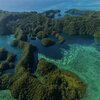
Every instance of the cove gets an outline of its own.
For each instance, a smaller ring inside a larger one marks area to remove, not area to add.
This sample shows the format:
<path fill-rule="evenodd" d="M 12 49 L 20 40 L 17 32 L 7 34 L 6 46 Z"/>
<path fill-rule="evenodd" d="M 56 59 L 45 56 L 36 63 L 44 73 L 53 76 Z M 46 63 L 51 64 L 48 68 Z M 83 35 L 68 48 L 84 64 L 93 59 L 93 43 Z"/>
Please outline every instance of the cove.
<path fill-rule="evenodd" d="M 0 48 L 4 48 L 8 51 L 17 55 L 15 63 L 16 64 L 19 60 L 21 56 L 21 49 L 12 47 L 11 44 L 11 42 L 15 39 L 14 36 L 15 35 L 0 35 Z M 17 100 L 15 99 L 11 96 L 11 94 L 9 90 L 0 90 L 0 100 Z M 14 71 L 14 69 L 10 69 L 8 70 L 7 70 L 3 73 L 13 73 Z"/>
<path fill-rule="evenodd" d="M 14 35 L 0 35 L 0 48 L 4 48 L 10 52 L 16 54 L 17 56 L 17 60 L 15 61 L 18 61 L 20 59 L 21 53 L 21 49 L 12 47 L 11 44 L 11 42 L 15 39 Z M 16 62 L 16 63 L 17 63 L 18 62 Z"/>
<path fill-rule="evenodd" d="M 15 54 L 16 54 L 16 59 L 15 64 L 18 62 L 21 56 L 21 52 L 22 50 L 18 48 L 15 48 L 11 46 L 11 42 L 15 39 L 14 35 L 0 35 L 0 48 L 4 48 L 9 52 Z M 3 73 L 14 73 L 15 69 L 8 69 L 10 70 L 7 70 Z"/>
<path fill-rule="evenodd" d="M 69 70 L 77 74 L 87 85 L 87 91 L 85 97 L 81 100 L 100 100 L 100 78 L 99 80 L 100 76 L 100 41 L 97 39 L 91 44 L 88 45 L 88 44 L 90 41 L 89 39 L 88 42 L 84 42 L 84 41 L 81 42 L 79 38 L 77 41 L 77 44 L 73 39 L 73 43 L 71 44 L 69 44 L 70 49 L 69 50 L 63 49 L 62 49 L 61 53 L 62 51 L 63 56 L 62 58 L 58 60 L 56 59 L 52 59 L 43 55 L 44 54 L 39 54 L 39 58 L 44 58 L 51 62 L 52 62 L 57 65 L 61 67 L 60 68 L 65 70 Z M 79 42 L 81 43 L 78 43 Z"/>
<path fill-rule="evenodd" d="M 95 39 L 89 36 L 65 36 L 66 40 L 63 44 L 57 44 L 53 46 L 49 47 L 43 47 L 39 39 L 33 40 L 28 39 L 30 40 L 28 42 L 34 45 L 38 48 L 39 52 L 38 58 L 44 58 L 51 62 L 52 62 L 58 66 L 60 66 L 59 68 L 66 70 L 69 70 L 77 74 L 87 85 L 87 91 L 85 97 L 84 96 L 83 100 L 99 100 L 100 98 L 100 86 L 99 88 L 100 82 L 99 78 L 100 76 L 100 41 L 99 39 Z M 10 44 L 14 37 L 13 35 L 10 35 L 6 36 L 0 36 L 0 47 L 6 48 L 9 52 L 12 52 L 20 56 L 21 52 L 20 53 L 20 49 L 11 47 Z M 1 96 L 0 98 L 2 98 L 2 93 L 4 96 L 5 92 L 9 96 L 4 100 L 7 100 L 8 97 L 10 98 L 10 94 L 9 91 L 5 90 L 6 91 L 0 91 L 1 92 Z"/>
<path fill-rule="evenodd" d="M 62 44 L 56 44 L 52 46 L 48 47 L 46 47 L 42 46 L 41 42 L 37 37 L 36 40 L 32 40 L 30 39 L 27 41 L 31 44 L 35 45 L 38 49 L 39 53 L 40 53 L 50 58 L 57 59 L 61 59 L 62 58 L 62 54 L 61 49 L 69 50 L 70 48 L 70 46 L 68 45 L 73 44 L 88 45 L 86 46 L 91 45 L 95 43 L 95 47 L 98 43 L 96 45 L 94 38 L 89 36 L 70 36 L 64 35 L 65 39 L 65 42 Z M 56 40 L 56 39 L 52 37 L 48 37 L 54 40 L 55 42 Z M 99 49 L 99 46 L 96 48 Z"/>

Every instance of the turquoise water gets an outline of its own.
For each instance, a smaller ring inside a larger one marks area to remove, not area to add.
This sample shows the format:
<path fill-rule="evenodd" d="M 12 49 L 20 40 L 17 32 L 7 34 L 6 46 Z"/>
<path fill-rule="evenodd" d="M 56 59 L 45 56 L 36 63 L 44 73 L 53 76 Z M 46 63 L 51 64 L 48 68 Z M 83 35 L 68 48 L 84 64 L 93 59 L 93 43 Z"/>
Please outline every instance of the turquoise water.
<path fill-rule="evenodd" d="M 8 90 L 3 90 L 1 91 L 0 92 L 0 100 L 15 100 L 11 95 L 10 91 Z"/>
<path fill-rule="evenodd" d="M 61 50 L 62 48 L 66 50 L 69 50 L 70 49 L 69 44 L 74 44 L 87 45 L 88 46 L 93 44 L 94 43 L 94 39 L 92 37 L 88 36 L 70 36 L 64 35 L 65 39 L 65 42 L 62 44 L 58 44 L 56 43 L 55 45 L 48 47 L 43 47 L 40 40 L 39 39 L 33 40 L 29 40 L 29 42 L 37 47 L 39 52 L 40 53 L 50 58 L 57 59 L 61 59 L 63 56 Z M 57 40 L 53 37 L 50 37 L 55 41 Z"/>
<path fill-rule="evenodd" d="M 17 48 L 14 48 L 10 45 L 12 41 L 12 40 L 16 39 L 14 37 L 14 35 L 8 35 L 4 36 L 0 35 L 0 48 L 4 48 L 10 52 L 16 54 L 17 56 L 16 62 L 14 63 L 17 63 L 20 58 L 21 54 L 21 50 Z M 0 100 L 15 100 L 11 95 L 10 91 L 8 90 L 3 90 L 1 91 L 0 92 Z M 14 71 L 14 69 L 9 69 L 11 70 L 6 70 L 5 73 L 13 73 Z"/>
<path fill-rule="evenodd" d="M 15 61 L 18 61 L 20 58 L 21 54 L 21 50 L 19 48 L 15 48 L 11 46 L 11 42 L 15 39 L 14 35 L 5 35 L 7 36 L 0 35 L 0 48 L 4 48 L 10 52 L 16 54 L 17 56 L 17 60 Z M 16 62 L 16 63 L 17 63 L 18 62 Z"/>
<path fill-rule="evenodd" d="M 72 71 L 78 75 L 87 85 L 87 91 L 85 96 L 83 100 L 100 100 L 100 78 L 99 80 L 100 76 L 100 39 L 93 39 L 92 37 L 86 36 L 66 36 L 66 41 L 62 44 L 57 44 L 53 46 L 47 48 L 42 46 L 40 40 L 36 39 L 37 40 L 29 40 L 29 42 L 36 46 L 39 50 L 39 58 L 46 58 L 47 60 L 52 62 L 56 64 L 59 68 Z M 15 36 L 12 35 L 8 36 L 0 36 L 0 47 L 6 48 L 7 50 L 16 54 L 20 56 L 20 49 L 11 47 L 10 44 L 14 37 Z M 10 93 L 10 91 L 6 90 L 2 91 L 0 91 L 0 100 L 12 100 L 14 99 L 11 97 Z M 1 98 L 6 97 L 3 99 Z M 12 99 L 7 99 L 10 98 Z"/>
<path fill-rule="evenodd" d="M 84 96 L 83 100 L 100 100 L 100 50 L 99 52 L 100 48 L 100 42 L 99 40 L 95 40 L 93 44 L 89 45 L 84 45 L 76 43 L 77 44 L 69 44 L 70 49 L 68 49 L 70 50 L 62 49 L 62 53 L 63 57 L 61 59 L 57 60 L 49 58 L 41 54 L 39 54 L 39 58 L 45 58 L 49 61 L 53 62 L 54 63 L 58 66 L 59 66 L 59 68 L 72 71 L 77 74 L 80 78 L 84 80 L 84 81 L 87 85 L 87 91 L 85 97 Z M 98 50 L 97 48 L 98 46 Z"/>
<path fill-rule="evenodd" d="M 0 35 L 0 48 L 4 48 L 10 52 L 17 55 L 16 58 L 15 64 L 18 62 L 21 56 L 21 49 L 12 47 L 11 44 L 11 42 L 15 39 L 14 36 L 15 35 L 5 35 L 7 36 Z M 3 72 L 5 73 L 14 73 L 15 69 L 10 69 L 5 71 Z"/>

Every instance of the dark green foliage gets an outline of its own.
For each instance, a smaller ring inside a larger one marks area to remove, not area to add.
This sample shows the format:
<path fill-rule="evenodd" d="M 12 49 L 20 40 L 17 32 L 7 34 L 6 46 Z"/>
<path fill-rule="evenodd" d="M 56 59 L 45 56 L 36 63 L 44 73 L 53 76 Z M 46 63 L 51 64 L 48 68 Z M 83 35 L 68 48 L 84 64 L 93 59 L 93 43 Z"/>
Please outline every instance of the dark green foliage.
<path fill-rule="evenodd" d="M 0 65 L 0 70 L 4 71 L 5 70 L 9 68 L 9 62 L 5 61 L 3 61 Z"/>
<path fill-rule="evenodd" d="M 11 34 L 11 30 L 8 28 L 7 24 L 9 13 L 7 14 L 8 13 L 3 13 L 1 14 L 0 15 L 0 34 L 3 35 Z"/>
<path fill-rule="evenodd" d="M 34 77 L 35 76 L 28 74 L 30 73 L 25 72 L 24 74 L 19 77 L 21 78 L 19 78 L 12 84 L 10 88 L 12 95 L 13 96 L 19 100 L 33 100 L 34 98 L 35 91 L 36 91 L 40 84 Z"/>
<path fill-rule="evenodd" d="M 15 34 L 16 39 L 18 40 L 27 41 L 27 34 L 25 34 L 23 30 L 19 28 L 17 28 Z"/>
<path fill-rule="evenodd" d="M 29 36 L 31 39 L 32 40 L 36 40 L 36 34 L 29 34 Z"/>
<path fill-rule="evenodd" d="M 63 43 L 65 40 L 63 36 L 59 36 L 58 39 L 59 42 L 57 43 Z"/>
<path fill-rule="evenodd" d="M 34 33 L 37 34 L 38 32 L 43 30 L 43 27 L 40 25 L 39 25 L 34 29 Z"/>
<path fill-rule="evenodd" d="M 62 18 L 57 19 L 51 18 L 47 18 L 49 17 L 44 16 L 44 14 L 50 14 L 51 17 L 51 12 L 53 12 L 53 14 L 59 12 L 59 10 L 55 11 L 50 10 L 43 13 L 24 12 L 20 13 L 17 13 L 3 12 L 3 10 L 0 14 L 0 28 L 1 34 L 17 33 L 17 37 L 19 40 L 23 40 L 26 41 L 27 39 L 27 34 L 30 34 L 30 36 L 36 36 L 39 31 L 43 31 L 44 36 L 45 35 L 52 34 L 54 31 L 60 34 L 63 33 L 65 33 L 71 35 L 89 35 L 94 36 L 94 34 L 97 34 L 98 29 L 99 26 L 100 28 L 100 19 L 99 14 L 100 16 L 100 11 L 82 11 L 73 9 L 68 11 L 70 13 L 80 13 L 85 16 L 70 17 L 72 16 L 66 16 Z M 99 35 L 95 35 L 97 36 Z"/>
<path fill-rule="evenodd" d="M 18 40 L 14 40 L 11 42 L 11 46 L 16 47 L 18 46 Z"/>
<path fill-rule="evenodd" d="M 67 100 L 65 99 L 70 100 L 80 100 L 80 97 L 81 99 L 84 95 L 86 88 L 85 84 L 81 81 L 80 80 L 76 75 L 72 73 L 73 72 L 59 70 L 56 66 L 51 63 L 47 62 L 45 61 L 47 60 L 41 59 L 38 65 L 37 73 L 43 76 L 44 76 L 43 79 L 42 83 L 43 83 L 42 87 L 40 88 L 38 92 L 35 93 L 39 93 L 39 96 L 35 96 L 37 95 L 33 96 L 38 100 Z"/>
<path fill-rule="evenodd" d="M 55 42 L 50 39 L 49 36 L 51 35 L 55 37 L 58 41 L 56 42 L 63 43 L 65 39 L 62 35 L 62 33 L 64 33 L 68 35 L 90 35 L 96 37 L 100 37 L 100 12 L 90 12 L 88 11 L 83 14 L 85 16 L 70 17 L 72 16 L 66 16 L 62 18 L 56 19 L 50 17 L 54 17 L 55 12 L 49 11 L 51 12 L 47 11 L 49 12 L 43 13 L 28 12 L 18 13 L 0 12 L 0 31 L 2 31 L 1 35 L 2 34 L 11 33 L 15 34 L 16 40 L 12 41 L 12 46 L 18 47 L 23 49 L 22 57 L 21 58 L 17 65 L 14 65 L 15 57 L 15 55 L 11 54 L 9 54 L 6 50 L 2 49 L 0 49 L 0 60 L 6 60 L 1 63 L 0 68 L 0 89 L 10 89 L 12 94 L 16 99 L 21 100 L 80 100 L 84 95 L 86 91 L 86 86 L 82 80 L 73 73 L 68 71 L 64 71 L 57 68 L 57 66 L 43 59 L 40 60 L 37 67 L 37 60 L 38 62 L 37 53 L 37 48 L 23 41 L 27 41 L 27 36 L 34 38 L 38 37 L 38 38 L 42 39 L 41 41 L 44 46 L 50 46 L 54 44 Z M 11 75 L 5 74 L 3 73 L 5 70 L 14 68 L 14 66 L 16 70 L 15 73 Z M 78 12 L 80 13 L 84 13 L 79 11 L 75 11 L 74 13 Z M 41 78 L 41 80 L 38 79 Z"/>
<path fill-rule="evenodd" d="M 94 37 L 96 38 L 100 38 L 100 28 L 99 26 L 95 32 Z"/>
<path fill-rule="evenodd" d="M 46 46 L 51 46 L 55 44 L 55 42 L 49 38 L 43 38 L 41 41 L 42 45 L 48 47 Z"/>
<path fill-rule="evenodd" d="M 94 32 L 98 29 L 97 28 L 99 22 L 99 19 L 93 19 L 95 18 L 89 17 L 69 17 L 67 16 L 63 18 L 64 25 L 63 30 L 63 32 L 68 34 L 71 35 L 89 35 L 94 36 L 92 35 L 96 33 Z M 98 20 L 98 22 L 96 21 Z"/>
<path fill-rule="evenodd" d="M 16 55 L 15 54 L 11 54 L 9 53 L 6 60 L 9 62 L 15 62 L 16 58 Z"/>
<path fill-rule="evenodd" d="M 17 40 L 13 40 L 11 44 L 11 46 L 16 47 L 23 49 L 26 45 L 27 43 L 23 41 L 19 40 L 15 39 Z"/>
<path fill-rule="evenodd" d="M 24 65 L 22 60 L 16 67 L 18 70 L 12 75 L 8 74 L 4 74 L 4 75 L 0 77 L 0 89 L 10 89 L 12 96 L 18 100 L 67 100 L 80 100 L 84 95 L 86 90 L 86 86 L 85 85 L 76 75 L 72 73 L 67 71 L 63 71 L 57 68 L 57 66 L 51 63 L 46 61 L 45 59 L 41 59 L 39 62 L 38 67 L 36 73 L 42 77 L 44 78 L 42 79 L 44 80 L 40 81 L 38 79 L 39 76 L 36 76 L 30 73 L 28 69 L 27 70 L 26 65 L 30 68 L 27 64 L 28 62 L 29 66 L 31 64 L 28 60 L 28 59 L 32 57 L 29 55 L 30 57 L 26 54 L 24 55 L 23 53 L 22 58 L 22 59 L 26 61 Z M 33 48 L 32 49 L 34 52 L 33 47 L 30 47 L 26 49 L 28 53 L 30 52 L 32 53 L 29 48 Z M 24 59 L 28 58 L 27 60 L 26 60 Z"/>
<path fill-rule="evenodd" d="M 0 74 L 1 76 L 3 72 L 9 69 L 11 69 L 15 67 L 14 63 L 16 59 L 16 55 L 11 53 L 10 53 L 3 48 L 0 48 L 0 61 L 1 59 L 0 68 Z"/>
<path fill-rule="evenodd" d="M 32 72 L 33 70 L 33 68 L 34 70 L 36 66 L 35 65 L 37 61 L 36 60 L 38 59 L 34 59 L 37 57 L 35 55 L 37 54 L 37 50 L 35 46 L 34 48 L 34 46 L 24 42 L 23 41 L 24 47 L 22 47 L 23 49 L 23 53 L 21 58 L 18 64 L 17 63 L 17 68 L 15 69 L 20 70 L 20 67 L 24 67 L 27 71 Z"/>
<path fill-rule="evenodd" d="M 0 60 L 3 60 L 1 61 L 5 60 L 9 62 L 14 62 L 16 58 L 16 55 L 8 52 L 8 51 L 3 48 L 0 48 Z"/>
<path fill-rule="evenodd" d="M 0 76 L 2 76 L 2 71 L 0 69 Z"/>
<path fill-rule="evenodd" d="M 85 16 L 98 17 L 100 16 L 100 11 L 88 10 L 81 10 L 75 9 L 71 9 L 67 11 L 64 13 L 76 14 L 80 15 Z"/>
<path fill-rule="evenodd" d="M 58 43 L 63 43 L 65 40 L 63 36 L 62 36 L 58 33 L 54 33 L 56 32 L 52 33 L 52 35 L 54 35 L 57 40 L 58 38 Z"/>
<path fill-rule="evenodd" d="M 5 74 L 1 76 L 0 79 L 0 90 L 8 89 L 11 85 L 13 82 L 12 77 L 13 76 L 9 74 Z"/>
<path fill-rule="evenodd" d="M 0 72 L 2 73 L 7 70 L 15 68 L 15 64 L 12 62 L 2 61 L 2 63 L 0 65 Z"/>
<path fill-rule="evenodd" d="M 42 38 L 46 38 L 47 37 L 47 33 L 46 35 L 43 31 L 39 31 L 37 34 L 37 38 L 42 39 Z"/>
<path fill-rule="evenodd" d="M 15 68 L 15 64 L 12 62 L 10 62 L 9 65 L 9 69 L 11 69 Z"/>
<path fill-rule="evenodd" d="M 41 59 L 38 64 L 37 73 L 38 73 L 43 76 L 44 76 L 55 70 L 57 68 L 56 65 L 53 64 L 45 61 L 45 59 Z"/>
<path fill-rule="evenodd" d="M 0 48 L 0 60 L 6 60 L 8 52 L 3 48 Z"/>
<path fill-rule="evenodd" d="M 43 77 L 42 84 L 38 79 L 37 81 L 37 76 L 33 75 L 28 72 L 22 67 L 21 67 L 22 69 L 17 72 L 14 76 L 9 79 L 10 78 L 6 76 L 1 78 L 0 82 L 4 84 L 0 86 L 6 87 L 5 86 L 9 88 L 11 92 L 13 97 L 14 97 L 18 100 L 67 100 L 80 100 L 84 95 L 86 87 L 84 83 L 74 74 L 70 72 L 66 71 L 59 70 L 56 66 L 51 63 L 47 62 L 43 59 L 41 59 L 38 65 L 38 68 L 36 72 L 37 73 Z M 44 73 L 41 73 L 42 70 Z M 10 81 L 7 81 L 8 79 Z M 45 75 L 43 74 L 45 73 Z M 7 85 L 6 83 L 7 82 Z"/>

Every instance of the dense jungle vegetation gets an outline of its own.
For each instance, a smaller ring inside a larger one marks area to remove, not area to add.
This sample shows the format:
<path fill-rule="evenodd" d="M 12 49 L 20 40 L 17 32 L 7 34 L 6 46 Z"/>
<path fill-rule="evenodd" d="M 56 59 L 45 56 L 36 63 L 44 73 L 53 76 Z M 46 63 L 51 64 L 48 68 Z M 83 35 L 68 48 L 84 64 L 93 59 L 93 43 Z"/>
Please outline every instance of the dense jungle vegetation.
<path fill-rule="evenodd" d="M 22 49 L 23 51 L 21 58 L 17 64 L 14 63 L 17 56 L 11 53 L 10 53 L 6 50 L 4 48 L 0 49 L 0 61 L 4 61 L 0 64 L 0 90 L 9 89 L 11 92 L 12 96 L 18 100 L 80 100 L 84 95 L 86 91 L 86 85 L 78 76 L 73 73 L 69 71 L 64 71 L 57 66 L 49 62 L 44 59 L 38 59 L 38 51 L 36 47 L 32 45 L 27 42 L 28 38 L 28 35 L 31 39 L 35 39 L 36 37 L 40 39 L 43 46 L 49 46 L 55 44 L 55 41 L 51 40 L 48 36 L 52 36 L 58 40 L 57 44 L 58 43 L 63 43 L 65 40 L 64 36 L 62 35 L 63 33 L 69 35 L 88 35 L 92 36 L 96 38 L 100 38 L 100 16 L 99 18 L 100 12 L 98 11 L 82 11 L 74 9 L 71 10 L 67 11 L 66 11 L 64 16 L 60 18 L 54 18 L 55 14 L 59 13 L 61 11 L 59 10 L 50 10 L 42 13 L 34 12 L 14 12 L 0 11 L 0 35 L 5 35 L 14 34 L 16 39 L 10 44 L 14 47 Z M 10 68 L 14 68 L 14 73 L 9 74 L 5 73 L 4 72 L 8 69 L 12 69 Z M 67 13 L 80 14 L 80 16 L 71 16 L 67 15 Z"/>

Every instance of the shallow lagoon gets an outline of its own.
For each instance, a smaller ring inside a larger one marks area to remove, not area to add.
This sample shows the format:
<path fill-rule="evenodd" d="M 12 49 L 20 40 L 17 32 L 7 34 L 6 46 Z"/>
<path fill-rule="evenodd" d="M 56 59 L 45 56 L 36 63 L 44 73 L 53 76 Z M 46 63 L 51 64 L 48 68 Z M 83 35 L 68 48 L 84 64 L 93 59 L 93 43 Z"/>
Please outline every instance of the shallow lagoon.
<path fill-rule="evenodd" d="M 99 44 L 99 42 L 98 40 L 96 45 L 94 38 L 93 40 L 93 37 L 87 36 L 70 36 L 64 35 L 65 39 L 65 42 L 62 44 L 56 43 L 55 45 L 48 47 L 43 47 L 40 40 L 38 39 L 34 40 L 30 40 L 30 38 L 28 42 L 34 45 L 38 48 L 39 52 L 40 53 L 50 58 L 59 59 L 61 59 L 63 56 L 61 51 L 63 51 L 61 49 L 69 50 L 70 48 L 70 46 L 68 45 L 73 44 L 77 44 L 89 46 L 89 45 L 93 45 L 94 43 L 94 46 L 98 49 L 99 49 L 99 45 L 97 48 L 97 44 Z M 54 39 L 52 40 L 56 41 L 56 39 L 52 37 L 49 38 Z"/>
<path fill-rule="evenodd" d="M 6 36 L 0 35 L 0 48 L 4 48 L 10 52 L 13 53 L 17 55 L 16 58 L 15 64 L 18 62 L 21 56 L 21 49 L 12 47 L 11 44 L 11 42 L 15 39 L 14 35 L 4 35 Z M 10 70 L 7 70 L 3 73 L 14 73 L 15 69 L 9 69 Z"/>
<path fill-rule="evenodd" d="M 47 60 L 52 62 L 59 66 L 59 68 L 66 70 L 69 70 L 77 74 L 87 85 L 87 92 L 83 100 L 100 100 L 100 50 L 99 52 L 100 48 L 100 41 L 98 40 L 97 39 L 95 43 L 95 41 L 91 44 L 90 45 L 86 42 L 84 40 L 82 44 L 74 42 L 75 43 L 69 44 L 70 49 L 69 50 L 63 49 L 62 48 L 62 52 L 61 50 L 63 56 L 62 58 L 58 60 L 56 59 L 52 59 L 45 56 L 41 54 L 39 54 L 39 58 L 46 58 Z M 89 41 L 90 43 L 90 40 Z"/>
<path fill-rule="evenodd" d="M 3 90 L 1 91 L 0 92 L 0 100 L 15 100 L 11 95 L 10 91 L 8 90 Z"/>
<path fill-rule="evenodd" d="M 21 52 L 21 49 L 12 47 L 11 44 L 11 42 L 15 39 L 14 35 L 4 35 L 6 36 L 0 35 L 0 48 L 4 48 L 10 52 L 16 54 L 17 56 L 17 62 L 19 60 L 21 55 L 20 56 Z"/>
<path fill-rule="evenodd" d="M 52 62 L 56 64 L 61 68 L 65 70 L 69 70 L 72 71 L 77 74 L 80 78 L 84 80 L 84 81 L 87 85 L 87 92 L 84 99 L 82 100 L 100 100 L 100 79 L 99 81 L 100 75 L 100 40 L 98 39 L 93 39 L 92 37 L 86 36 L 66 36 L 66 41 L 62 44 L 57 44 L 53 46 L 47 48 L 42 46 L 40 41 L 39 39 L 33 40 L 29 40 L 30 43 L 36 46 L 39 50 L 39 58 L 41 58 L 42 57 L 47 59 L 47 60 Z M 16 48 L 11 47 L 10 44 L 14 37 L 15 36 L 11 35 L 9 36 L 0 36 L 0 47 L 6 48 L 7 50 L 16 54 L 20 55 L 20 50 Z M 0 93 L 5 93 L 5 91 L 0 91 Z M 9 92 L 8 95 L 10 98 Z M 0 98 L 2 99 L 2 95 Z M 5 98 L 5 100 L 9 100 L 7 99 Z"/>
<path fill-rule="evenodd" d="M 43 58 L 47 59 L 47 60 L 52 62 L 58 66 L 60 66 L 58 67 L 65 70 L 69 70 L 77 74 L 87 85 L 87 92 L 83 100 L 100 100 L 100 67 L 100 39 L 95 39 L 91 37 L 87 36 L 65 36 L 66 38 L 66 42 L 65 40 L 64 44 L 57 44 L 51 47 L 46 48 L 41 45 L 40 40 L 32 40 L 31 43 L 37 46 L 39 50 L 39 58 Z"/>

